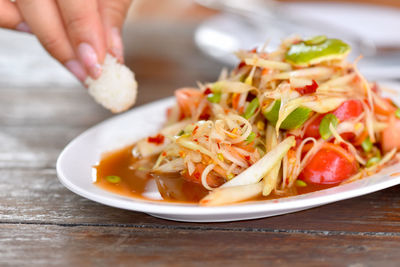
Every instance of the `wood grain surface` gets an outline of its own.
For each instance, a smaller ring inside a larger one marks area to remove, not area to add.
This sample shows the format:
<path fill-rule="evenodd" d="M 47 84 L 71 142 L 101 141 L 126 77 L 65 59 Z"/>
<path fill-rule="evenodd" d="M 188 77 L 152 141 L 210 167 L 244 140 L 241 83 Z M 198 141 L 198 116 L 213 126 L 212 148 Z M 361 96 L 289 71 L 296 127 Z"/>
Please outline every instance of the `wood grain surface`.
<path fill-rule="evenodd" d="M 95 203 L 72 193 L 62 186 L 56 177 L 55 164 L 58 155 L 66 144 L 84 130 L 107 118 L 112 116 L 92 101 L 83 88 L 57 64 L 46 56 L 33 38 L 0 30 L 0 43 L 6 39 L 10 48 L 6 53 L 0 49 L 0 266 L 83 266 L 87 265 L 104 266 L 116 265 L 133 266 L 219 266 L 223 265 L 240 266 L 280 265 L 293 266 L 398 266 L 400 259 L 400 186 L 364 196 L 296 213 L 257 220 L 222 223 L 181 223 L 154 218 L 148 215 L 109 207 Z M 126 62 L 135 72 L 140 85 L 138 106 L 169 95 L 178 87 L 194 85 L 196 80 L 207 81 L 215 80 L 222 66 L 203 56 L 194 46 L 192 35 L 196 23 L 190 22 L 183 24 L 170 23 L 154 24 L 137 22 L 126 30 L 124 36 L 127 49 Z M 8 63 L 4 58 L 24 59 L 24 67 L 14 63 L 13 68 L 5 67 Z M 26 66 L 40 66 L 47 73 L 39 78 L 34 77 L 39 70 Z M 29 58 L 24 47 L 21 42 L 29 47 Z"/>

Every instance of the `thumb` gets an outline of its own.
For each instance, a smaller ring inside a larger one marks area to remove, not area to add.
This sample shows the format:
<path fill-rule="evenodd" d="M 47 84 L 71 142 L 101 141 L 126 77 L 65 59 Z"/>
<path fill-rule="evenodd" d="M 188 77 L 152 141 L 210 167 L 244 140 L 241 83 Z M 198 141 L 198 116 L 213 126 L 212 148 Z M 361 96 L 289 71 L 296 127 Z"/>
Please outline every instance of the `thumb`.
<path fill-rule="evenodd" d="M 123 60 L 123 44 L 121 34 L 122 27 L 127 14 L 127 12 L 132 1 L 130 0 L 117 0 L 113 1 L 105 0 L 99 0 L 99 6 L 100 12 L 104 26 L 105 30 L 107 46 L 107 51 L 117 58 L 122 64 Z"/>

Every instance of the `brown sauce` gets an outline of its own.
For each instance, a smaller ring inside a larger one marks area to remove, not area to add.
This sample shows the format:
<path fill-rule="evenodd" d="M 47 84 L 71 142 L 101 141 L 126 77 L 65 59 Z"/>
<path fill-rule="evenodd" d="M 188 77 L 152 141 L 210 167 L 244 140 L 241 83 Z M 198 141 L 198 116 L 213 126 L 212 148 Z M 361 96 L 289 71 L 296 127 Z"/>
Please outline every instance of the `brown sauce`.
<path fill-rule="evenodd" d="M 133 157 L 131 153 L 133 145 L 122 149 L 104 154 L 98 165 L 94 167 L 96 171 L 96 185 L 108 191 L 125 196 L 157 201 L 162 201 L 192 203 L 198 203 L 202 198 L 208 194 L 208 191 L 200 184 L 187 181 L 178 174 L 168 175 L 158 175 L 150 174 L 150 170 L 154 163 L 156 158 L 138 160 Z M 284 195 L 278 195 L 272 194 L 267 197 L 260 196 L 250 200 L 261 200 L 274 199 L 308 193 L 332 187 L 335 185 L 318 185 L 310 184 L 305 187 L 294 187 Z M 111 183 L 107 180 L 106 176 L 119 176 L 122 180 L 117 183 Z"/>

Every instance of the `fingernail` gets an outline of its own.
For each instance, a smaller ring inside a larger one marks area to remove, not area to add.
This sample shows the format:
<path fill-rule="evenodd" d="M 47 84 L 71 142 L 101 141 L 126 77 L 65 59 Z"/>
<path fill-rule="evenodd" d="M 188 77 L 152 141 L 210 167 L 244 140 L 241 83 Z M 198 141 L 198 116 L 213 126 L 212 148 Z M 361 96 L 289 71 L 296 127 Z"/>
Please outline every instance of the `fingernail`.
<path fill-rule="evenodd" d="M 87 75 L 86 71 L 83 67 L 81 63 L 77 60 L 73 59 L 68 61 L 64 64 L 67 69 L 82 82 L 86 79 Z"/>
<path fill-rule="evenodd" d="M 29 33 L 32 33 L 30 28 L 26 22 L 22 22 L 18 24 L 15 29 L 18 31 Z"/>
<path fill-rule="evenodd" d="M 78 52 L 80 59 L 88 70 L 90 75 L 91 76 L 95 79 L 99 78 L 101 74 L 102 70 L 101 66 L 98 61 L 98 58 L 95 51 L 92 46 L 86 43 L 81 43 L 78 47 Z"/>
<path fill-rule="evenodd" d="M 120 31 L 117 27 L 115 27 L 111 29 L 111 52 L 117 59 L 119 61 L 122 63 L 123 63 L 123 44 L 121 36 Z"/>

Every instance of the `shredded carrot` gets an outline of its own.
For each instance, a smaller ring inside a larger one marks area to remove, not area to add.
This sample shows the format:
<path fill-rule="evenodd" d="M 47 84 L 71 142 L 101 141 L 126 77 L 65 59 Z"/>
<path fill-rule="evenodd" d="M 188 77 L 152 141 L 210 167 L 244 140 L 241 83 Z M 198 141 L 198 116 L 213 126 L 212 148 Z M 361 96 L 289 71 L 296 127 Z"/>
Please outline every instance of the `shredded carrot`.
<path fill-rule="evenodd" d="M 225 147 L 234 157 L 239 158 L 245 160 L 246 160 L 244 156 L 242 155 L 230 145 L 226 145 Z"/>
<path fill-rule="evenodd" d="M 216 165 L 213 169 L 215 172 L 223 177 L 227 177 L 227 173 L 226 170 L 225 170 L 218 165 Z"/>
<path fill-rule="evenodd" d="M 234 93 L 232 97 L 232 108 L 236 110 L 240 109 L 239 108 L 239 106 L 240 94 Z"/>
<path fill-rule="evenodd" d="M 363 131 L 359 137 L 352 143 L 356 146 L 357 146 L 361 145 L 365 139 L 369 136 L 368 131 L 364 130 L 366 131 Z"/>
<path fill-rule="evenodd" d="M 390 100 L 383 98 L 381 98 L 382 102 L 383 104 L 384 102 L 384 106 L 378 105 L 377 102 L 375 102 L 374 107 L 376 113 L 382 115 L 386 116 L 390 116 L 392 114 L 396 111 L 396 109 L 392 104 Z"/>
<path fill-rule="evenodd" d="M 255 151 L 254 142 L 253 140 L 252 142 L 247 144 L 246 142 L 242 142 L 238 144 L 236 144 L 237 147 L 247 151 L 251 153 L 253 153 Z"/>
<path fill-rule="evenodd" d="M 268 68 L 264 68 L 261 73 L 261 75 L 265 75 L 269 74 L 270 70 Z"/>

